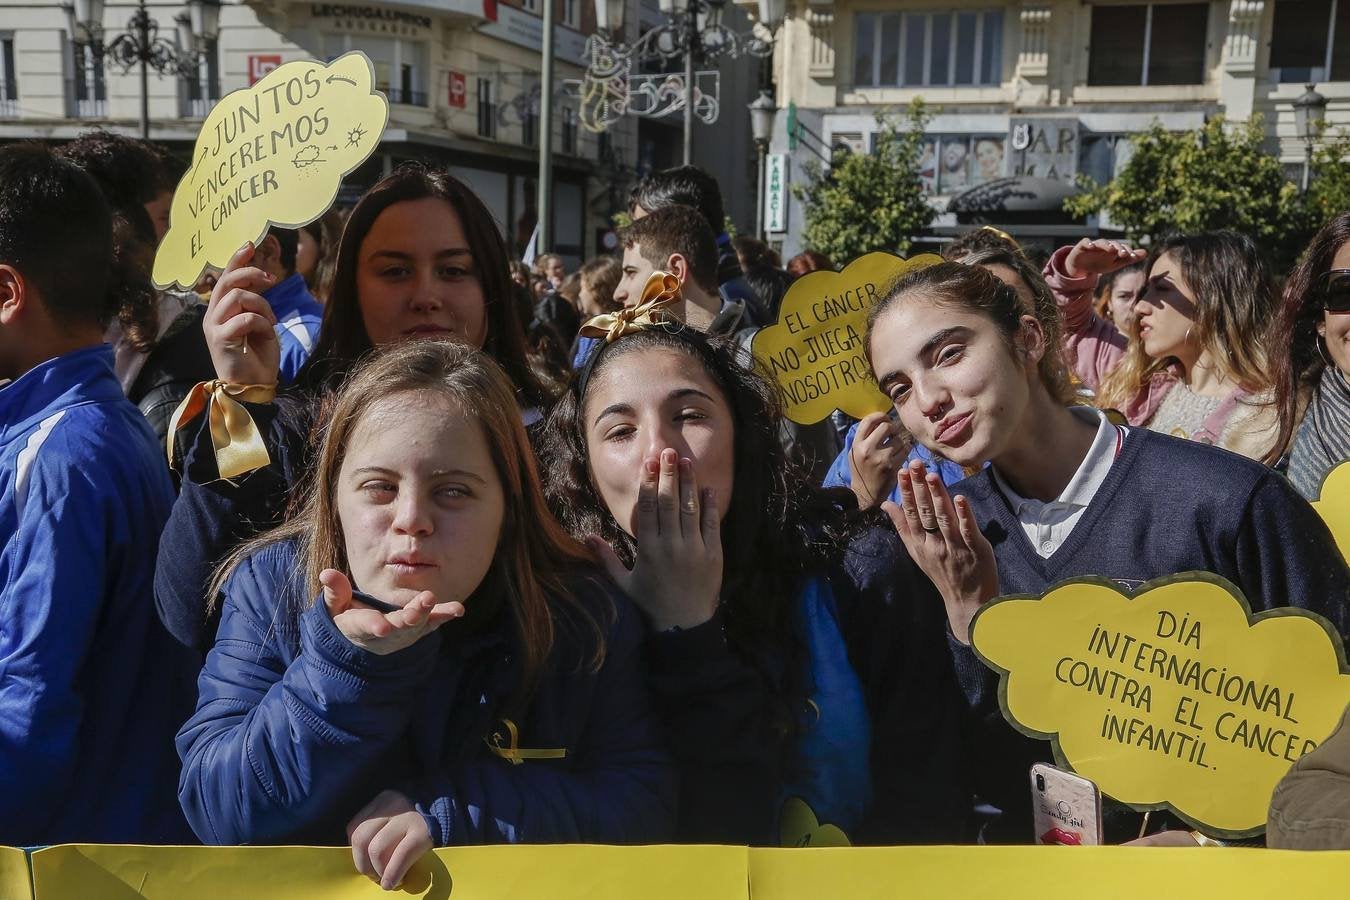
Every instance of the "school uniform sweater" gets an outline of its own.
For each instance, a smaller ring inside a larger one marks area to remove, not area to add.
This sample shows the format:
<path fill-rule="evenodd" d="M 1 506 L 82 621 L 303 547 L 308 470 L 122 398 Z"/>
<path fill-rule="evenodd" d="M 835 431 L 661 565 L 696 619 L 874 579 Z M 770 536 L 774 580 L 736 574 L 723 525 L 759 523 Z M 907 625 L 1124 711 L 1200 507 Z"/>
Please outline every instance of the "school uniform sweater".
<path fill-rule="evenodd" d="M 1032 547 L 1013 510 L 988 469 L 952 487 L 953 494 L 964 494 L 993 549 L 998 568 L 1000 595 L 1040 594 L 1056 583 L 1080 576 L 1102 576 L 1131 591 L 1154 579 L 1191 570 L 1208 571 L 1230 580 L 1245 596 L 1253 612 L 1291 605 L 1324 615 L 1343 637 L 1350 629 L 1350 575 L 1323 520 L 1280 475 L 1235 453 L 1141 429 L 1130 429 L 1110 471 L 1067 539 L 1049 558 L 1041 558 Z M 980 795 L 1003 811 L 1002 818 L 986 835 L 998 840 L 1027 843 L 1033 838 L 1027 770 L 1035 761 L 1052 761 L 1050 744 L 1022 736 L 1004 721 L 998 703 L 998 676 L 979 661 L 972 649 L 948 636 L 954 663 L 972 720 L 966 759 Z"/>
<path fill-rule="evenodd" d="M 171 746 L 175 729 L 191 713 L 193 660 L 175 646 L 156 618 L 149 600 L 156 544 L 173 500 L 173 487 L 153 434 L 141 413 L 126 399 L 114 373 L 112 348 L 99 345 L 74 351 L 40 364 L 0 390 L 0 844 L 32 845 L 71 842 L 179 843 L 190 836 L 173 794 L 178 765 Z"/>

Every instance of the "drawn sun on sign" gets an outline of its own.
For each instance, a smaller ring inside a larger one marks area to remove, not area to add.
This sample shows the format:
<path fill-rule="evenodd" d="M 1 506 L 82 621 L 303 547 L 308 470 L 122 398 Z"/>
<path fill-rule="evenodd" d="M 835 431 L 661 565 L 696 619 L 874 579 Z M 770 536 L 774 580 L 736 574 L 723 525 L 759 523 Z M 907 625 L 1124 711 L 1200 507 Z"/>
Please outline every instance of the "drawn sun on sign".
<path fill-rule="evenodd" d="M 355 146 L 359 145 L 362 139 L 366 135 L 366 131 L 359 126 L 356 126 L 349 130 L 347 137 L 347 147 Z"/>

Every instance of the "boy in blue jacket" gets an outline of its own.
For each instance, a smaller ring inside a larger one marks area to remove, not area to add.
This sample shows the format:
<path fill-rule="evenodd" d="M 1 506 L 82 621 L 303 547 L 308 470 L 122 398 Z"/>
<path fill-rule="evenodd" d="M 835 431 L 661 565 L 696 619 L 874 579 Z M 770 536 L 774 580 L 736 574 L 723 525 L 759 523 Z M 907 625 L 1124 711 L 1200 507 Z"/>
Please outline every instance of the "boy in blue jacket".
<path fill-rule="evenodd" d="M 111 213 L 95 182 L 80 169 L 36 144 L 0 148 L 0 586 L 0 844 L 34 845 L 67 842 L 178 842 L 189 836 L 175 797 L 177 767 L 173 734 L 192 709 L 190 664 L 159 624 L 151 598 L 155 550 L 174 497 L 167 469 L 148 423 L 123 394 L 113 371 L 113 353 L 101 340 L 114 298 Z"/>

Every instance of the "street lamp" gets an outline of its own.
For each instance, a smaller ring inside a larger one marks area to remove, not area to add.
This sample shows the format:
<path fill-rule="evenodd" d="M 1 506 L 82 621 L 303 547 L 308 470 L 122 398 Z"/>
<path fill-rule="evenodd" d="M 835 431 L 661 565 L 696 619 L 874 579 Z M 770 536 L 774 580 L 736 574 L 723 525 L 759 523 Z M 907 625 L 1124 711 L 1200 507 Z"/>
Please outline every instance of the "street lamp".
<path fill-rule="evenodd" d="M 175 40 L 171 41 L 159 36 L 159 23 L 149 15 L 144 0 L 139 0 L 125 30 L 106 42 L 103 23 L 105 0 L 71 0 L 62 4 L 69 33 L 75 43 L 88 47 L 95 59 L 108 57 L 121 66 L 124 74 L 139 63 L 141 95 L 141 137 L 149 139 L 148 69 L 152 67 L 161 75 L 170 73 L 185 75 L 195 73 L 208 44 L 218 36 L 220 0 L 188 0 L 187 10 L 175 18 Z"/>
<path fill-rule="evenodd" d="M 658 0 L 659 9 L 670 21 L 651 29 L 629 44 L 622 39 L 621 12 L 616 11 L 617 0 L 595 0 L 597 20 L 603 29 L 587 39 L 587 68 L 581 87 L 583 125 L 598 133 L 625 114 L 656 118 L 683 108 L 683 158 L 686 165 L 691 161 L 693 124 L 695 109 L 695 60 L 711 62 L 723 56 L 735 58 L 743 54 L 764 58 L 773 54 L 774 33 L 786 14 L 786 0 L 759 0 L 759 23 L 767 35 L 754 31 L 740 35 L 721 23 L 726 0 Z M 666 62 L 683 57 L 684 73 L 653 76 L 635 74 L 634 69 L 646 62 Z M 709 124 L 716 121 L 718 111 L 717 98 L 711 98 L 700 115 Z"/>
<path fill-rule="evenodd" d="M 1311 161 L 1314 143 L 1320 135 L 1325 122 L 1325 115 L 1327 104 L 1327 99 L 1314 90 L 1314 83 L 1307 83 L 1305 92 L 1293 101 L 1296 133 L 1305 143 L 1305 156 L 1303 169 L 1301 191 L 1306 192 L 1309 186 Z"/>
<path fill-rule="evenodd" d="M 765 221 L 765 164 L 767 152 L 772 136 L 777 109 L 770 91 L 762 88 L 757 98 L 748 105 L 751 121 L 752 134 L 757 151 L 758 162 L 757 173 L 757 192 L 756 229 L 758 238 L 762 241 L 766 238 Z"/>

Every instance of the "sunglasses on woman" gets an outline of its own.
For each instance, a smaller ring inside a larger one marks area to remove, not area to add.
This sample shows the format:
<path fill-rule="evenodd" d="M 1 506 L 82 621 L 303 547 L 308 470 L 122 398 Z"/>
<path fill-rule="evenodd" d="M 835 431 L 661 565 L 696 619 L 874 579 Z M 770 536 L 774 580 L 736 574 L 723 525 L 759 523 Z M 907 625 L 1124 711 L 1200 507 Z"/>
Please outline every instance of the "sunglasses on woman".
<path fill-rule="evenodd" d="M 1350 312 L 1350 269 L 1333 269 L 1328 272 L 1324 278 L 1323 294 L 1327 311 L 1335 313 L 1343 313 Z"/>

